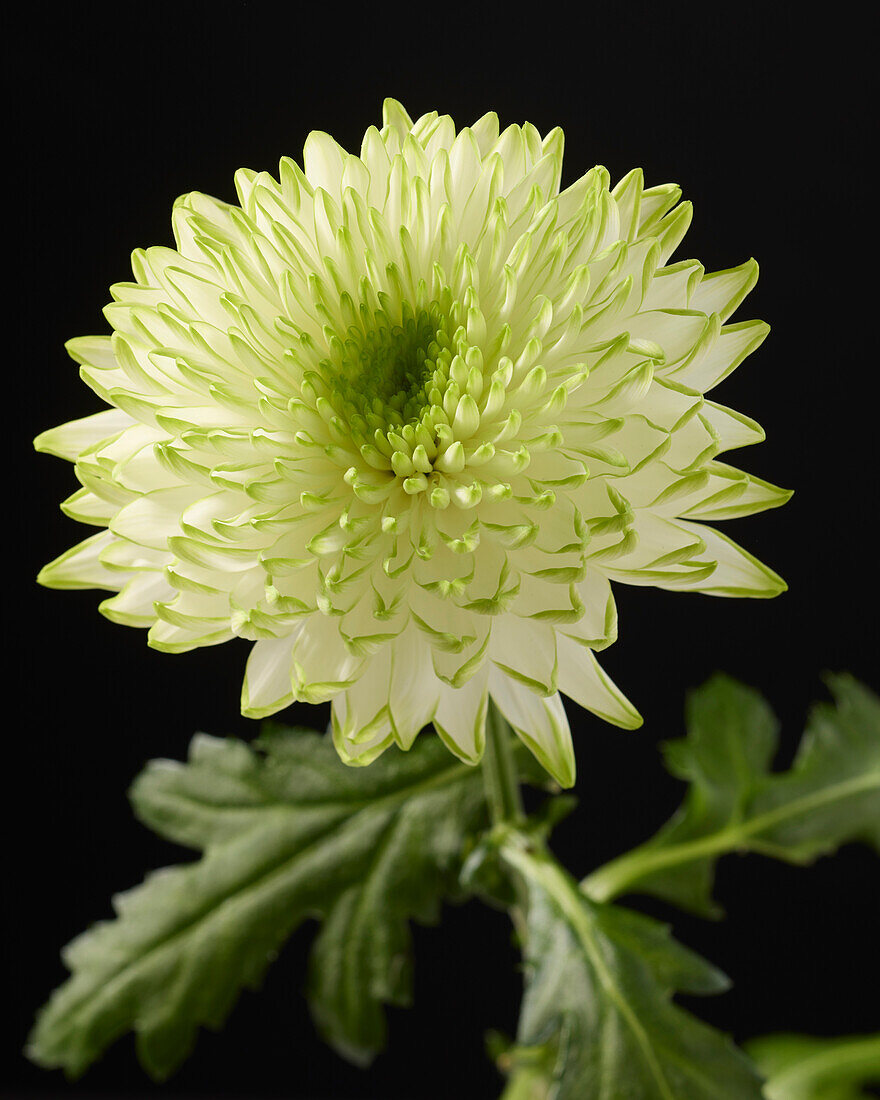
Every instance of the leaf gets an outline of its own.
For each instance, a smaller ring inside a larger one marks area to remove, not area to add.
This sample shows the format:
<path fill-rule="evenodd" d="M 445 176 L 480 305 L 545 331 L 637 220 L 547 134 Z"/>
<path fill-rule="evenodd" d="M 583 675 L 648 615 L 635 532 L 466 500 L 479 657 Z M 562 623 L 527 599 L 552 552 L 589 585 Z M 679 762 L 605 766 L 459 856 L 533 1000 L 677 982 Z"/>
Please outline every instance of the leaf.
<path fill-rule="evenodd" d="M 502 858 L 523 877 L 527 893 L 526 984 L 518 1037 L 526 1078 L 511 1081 L 508 1096 L 540 1096 L 550 1100 L 737 1100 L 761 1100 L 761 1079 L 747 1058 L 726 1037 L 698 1021 L 671 1001 L 674 992 L 711 993 L 726 988 L 727 981 L 719 971 L 671 939 L 667 927 L 637 913 L 590 901 L 546 852 L 528 847 L 519 836 L 502 844 Z M 542 1044 L 550 1077 L 542 1087 L 537 1068 Z"/>
<path fill-rule="evenodd" d="M 862 1086 L 880 1083 L 880 1034 L 840 1038 L 815 1038 L 797 1035 L 772 1035 L 752 1040 L 746 1048 L 768 1078 L 765 1090 L 766 1100 L 871 1100 Z"/>
<path fill-rule="evenodd" d="M 284 941 L 309 916 L 325 921 L 313 954 L 310 987 L 314 1015 L 325 1038 L 351 1059 L 366 1062 L 386 1039 L 382 1003 L 405 1004 L 410 998 L 409 917 L 428 922 L 437 918 L 440 898 L 456 889 L 459 856 L 469 832 L 484 827 L 485 811 L 479 771 L 454 761 L 437 738 L 422 737 L 408 754 L 389 751 L 367 769 L 346 768 L 329 741 L 311 732 L 273 727 L 251 748 L 238 741 L 196 735 L 186 764 L 157 760 L 148 766 L 131 789 L 137 815 L 162 836 L 205 852 L 197 862 L 156 871 L 140 886 L 113 899 L 118 918 L 94 926 L 68 946 L 63 957 L 73 974 L 39 1014 L 28 1053 L 36 1063 L 78 1075 L 126 1030 L 136 1030 L 139 1060 L 155 1078 L 166 1078 L 190 1052 L 198 1026 L 221 1027 L 241 988 L 256 988 Z"/>
<path fill-rule="evenodd" d="M 686 712 L 687 738 L 668 744 L 666 754 L 669 771 L 691 784 L 681 808 L 651 840 L 588 876 L 583 885 L 592 898 L 605 901 L 631 890 L 652 894 L 704 915 L 719 915 L 711 897 L 716 858 L 729 851 L 752 851 L 797 863 L 807 863 L 849 841 L 863 840 L 880 849 L 880 702 L 868 689 L 846 674 L 827 678 L 837 705 L 821 704 L 813 710 L 791 770 L 778 775 L 769 771 L 778 743 L 776 718 L 758 693 L 720 674 L 690 696 Z"/>

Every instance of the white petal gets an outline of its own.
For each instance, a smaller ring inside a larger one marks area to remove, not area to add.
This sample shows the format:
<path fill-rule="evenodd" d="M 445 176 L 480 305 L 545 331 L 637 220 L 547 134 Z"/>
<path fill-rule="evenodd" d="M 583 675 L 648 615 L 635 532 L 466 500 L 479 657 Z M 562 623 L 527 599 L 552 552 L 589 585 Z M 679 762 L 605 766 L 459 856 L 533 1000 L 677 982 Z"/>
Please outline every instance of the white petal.
<path fill-rule="evenodd" d="M 369 764 L 390 746 L 394 740 L 390 719 L 386 710 L 377 715 L 374 721 L 366 727 L 358 729 L 351 715 L 347 692 L 342 692 L 332 700 L 331 719 L 334 744 L 340 757 L 345 764 L 352 766 L 364 766 Z M 361 739 L 357 742 L 346 736 L 346 731 L 360 733 Z"/>
<path fill-rule="evenodd" d="M 715 272 L 705 275 L 695 290 L 690 304 L 692 308 L 708 313 L 718 313 L 723 321 L 731 315 L 754 286 L 758 278 L 758 264 L 753 258 L 745 263 L 735 268 Z"/>
<path fill-rule="evenodd" d="M 359 680 L 334 698 L 332 709 L 333 736 L 338 751 L 344 762 L 357 765 L 369 763 L 395 739 L 388 704 L 390 669 L 390 653 L 386 647 L 365 665 L 364 673 Z"/>
<path fill-rule="evenodd" d="M 698 490 L 676 500 L 676 510 L 679 515 L 691 519 L 711 522 L 748 515 L 782 505 L 791 497 L 792 493 L 723 463 L 712 462 L 706 466 L 707 482 Z"/>
<path fill-rule="evenodd" d="M 372 740 L 371 729 L 379 719 L 383 727 L 390 726 L 390 712 L 389 705 L 391 670 L 391 647 L 387 645 L 360 664 L 357 679 L 346 688 L 349 727 L 345 731 L 346 738 L 356 744 L 363 740 Z"/>
<path fill-rule="evenodd" d="M 38 435 L 34 441 L 36 450 L 48 453 L 73 461 L 84 451 L 130 427 L 135 423 L 131 416 L 119 409 L 113 408 L 90 416 L 69 422 L 48 430 Z"/>
<path fill-rule="evenodd" d="M 705 542 L 701 537 L 704 529 L 695 524 L 684 524 L 658 515 L 649 509 L 640 509 L 635 512 L 632 532 L 635 537 L 631 547 L 625 552 L 606 561 L 599 556 L 598 566 L 613 580 L 635 585 L 655 585 L 659 587 L 691 587 L 708 577 L 713 568 L 705 552 Z"/>
<path fill-rule="evenodd" d="M 473 615 L 468 627 L 474 640 L 460 650 L 452 651 L 436 646 L 432 651 L 432 662 L 435 673 L 440 680 L 452 687 L 457 688 L 461 687 L 484 666 L 489 646 L 492 621 L 488 616 Z"/>
<path fill-rule="evenodd" d="M 420 636 L 416 628 L 410 625 L 391 646 L 391 676 L 389 704 L 396 742 L 404 749 L 410 748 L 420 730 L 432 720 L 437 704 L 440 687 L 434 674 L 429 647 Z"/>
<path fill-rule="evenodd" d="M 612 191 L 618 209 L 621 228 L 622 238 L 628 241 L 632 240 L 638 232 L 641 201 L 644 190 L 644 179 L 642 169 L 638 168 L 630 171 L 616 184 Z"/>
<path fill-rule="evenodd" d="M 700 555 L 701 559 L 717 563 L 715 568 L 706 579 L 685 586 L 711 595 L 735 597 L 772 598 L 787 590 L 787 585 L 780 576 L 730 539 L 713 528 L 701 524 L 678 520 L 677 525 L 685 531 L 700 537 L 706 545 L 706 550 Z"/>
<path fill-rule="evenodd" d="M 691 302 L 692 294 L 703 272 L 702 264 L 694 260 L 687 260 L 656 271 L 642 303 L 642 309 L 703 309 Z"/>
<path fill-rule="evenodd" d="M 594 650 L 604 649 L 617 639 L 618 620 L 616 605 L 608 578 L 597 569 L 588 569 L 584 578 L 577 586 L 579 596 L 584 608 L 584 614 L 577 622 L 564 625 L 558 628 L 563 633 Z"/>
<path fill-rule="evenodd" d="M 112 347 L 111 336 L 90 336 L 71 339 L 65 344 L 65 348 L 70 356 L 81 365 L 89 365 L 101 370 L 111 370 L 117 367 L 116 359 Z"/>
<path fill-rule="evenodd" d="M 729 375 L 736 367 L 764 341 L 770 330 L 769 326 L 763 321 L 755 320 L 725 326 L 713 344 L 676 374 L 676 380 L 695 390 L 706 393 Z"/>
<path fill-rule="evenodd" d="M 135 544 L 158 550 L 167 549 L 169 537 L 180 534 L 180 519 L 182 512 L 205 494 L 202 485 L 190 485 L 167 489 L 163 489 L 140 496 L 119 511 L 112 522 L 112 529 L 115 534 Z"/>
<path fill-rule="evenodd" d="M 309 616 L 293 647 L 293 680 L 296 698 L 311 703 L 321 702 L 333 697 L 336 693 L 352 686 L 361 674 L 365 661 L 363 657 L 355 657 L 347 650 L 339 633 L 337 618 L 318 613 Z"/>
<path fill-rule="evenodd" d="M 573 787 L 576 771 L 575 759 L 568 722 L 559 693 L 546 698 L 540 697 L 496 668 L 492 668 L 489 675 L 489 690 L 499 709 L 518 735 L 553 777 L 564 787 Z"/>
<path fill-rule="evenodd" d="M 580 645 L 566 637 L 560 635 L 557 645 L 560 691 L 583 707 L 615 725 L 628 729 L 634 729 L 642 724 L 641 716 L 602 669 L 591 650 Z"/>
<path fill-rule="evenodd" d="M 708 421 L 719 438 L 719 449 L 724 451 L 758 443 L 764 440 L 765 434 L 762 428 L 754 420 L 735 410 L 707 400 L 700 409 L 700 415 Z"/>
<path fill-rule="evenodd" d="M 294 695 L 291 678 L 292 660 L 292 650 L 296 637 L 296 633 L 275 639 L 263 639 L 255 642 L 248 659 L 241 699 L 241 711 L 246 717 L 261 718 L 281 710 L 293 701 Z"/>
<path fill-rule="evenodd" d="M 390 97 L 384 100 L 383 107 L 383 126 L 391 128 L 396 130 L 402 142 L 406 135 L 413 127 L 413 122 L 408 113 L 400 102 Z"/>
<path fill-rule="evenodd" d="M 669 366 L 679 361 L 693 349 L 706 327 L 706 319 L 704 315 L 696 311 L 683 309 L 675 310 L 668 309 L 641 312 L 627 324 L 632 338 L 648 340 L 660 345 L 664 354 L 664 365 Z"/>
<path fill-rule="evenodd" d="M 119 507 L 118 503 L 105 500 L 89 490 L 84 488 L 69 496 L 60 506 L 65 515 L 80 522 L 105 527 L 109 524 Z"/>
<path fill-rule="evenodd" d="M 181 625 L 164 620 L 157 621 L 151 628 L 148 635 L 148 645 L 162 652 L 183 653 L 198 647 L 220 644 L 235 637 L 227 618 L 218 622 L 210 623 L 203 620 L 191 625 Z"/>
<path fill-rule="evenodd" d="M 439 702 L 433 720 L 435 728 L 446 746 L 465 763 L 476 764 L 482 757 L 485 746 L 485 725 L 488 700 L 488 665 L 484 667 L 462 687 L 457 689 L 441 684 Z"/>
<path fill-rule="evenodd" d="M 316 189 L 321 188 L 330 194 L 334 200 L 339 201 L 341 178 L 347 153 L 326 132 L 314 131 L 307 136 L 303 152 L 303 167 L 310 184 Z"/>
<path fill-rule="evenodd" d="M 37 578 L 39 583 L 48 587 L 64 589 L 99 588 L 116 591 L 126 583 L 132 574 L 107 568 L 100 559 L 101 553 L 116 541 L 112 533 L 108 531 L 102 531 L 71 548 L 43 568 Z"/>
<path fill-rule="evenodd" d="M 654 186 L 642 192 L 639 216 L 639 231 L 640 235 L 655 233 L 662 217 L 676 205 L 681 197 L 682 192 L 680 187 L 676 184 L 671 183 Z"/>
<path fill-rule="evenodd" d="M 482 156 L 486 157 L 498 139 L 499 133 L 499 120 L 496 112 L 488 112 L 476 121 L 471 128 L 476 139 Z"/>
<path fill-rule="evenodd" d="M 508 675 L 526 684 L 534 691 L 544 695 L 551 695 L 557 691 L 556 640 L 554 628 L 548 623 L 525 620 L 513 614 L 497 617 L 493 624 L 489 650 L 490 659 Z"/>
<path fill-rule="evenodd" d="M 131 626 L 150 628 L 156 621 L 157 617 L 154 607 L 154 603 L 172 600 L 176 593 L 161 570 L 146 570 L 133 577 L 117 595 L 102 602 L 98 609 L 111 621 Z"/>

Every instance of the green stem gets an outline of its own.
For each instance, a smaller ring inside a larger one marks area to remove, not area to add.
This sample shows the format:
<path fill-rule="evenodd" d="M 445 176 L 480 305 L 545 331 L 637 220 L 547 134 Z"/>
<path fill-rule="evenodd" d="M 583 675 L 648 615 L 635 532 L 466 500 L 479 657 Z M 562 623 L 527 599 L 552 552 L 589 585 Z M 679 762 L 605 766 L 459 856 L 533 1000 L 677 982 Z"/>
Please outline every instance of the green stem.
<path fill-rule="evenodd" d="M 581 888 L 593 901 L 608 902 L 627 892 L 630 887 L 659 870 L 707 857 L 713 857 L 728 852 L 737 846 L 738 836 L 727 829 L 706 837 L 665 848 L 637 848 L 604 864 L 581 881 Z"/>
<path fill-rule="evenodd" d="M 640 1052 L 654 1085 L 652 1094 L 663 1100 L 676 1100 L 672 1085 L 658 1059 L 655 1048 L 626 990 L 610 967 L 597 936 L 595 923 L 585 903 L 579 884 L 545 847 L 522 842 L 522 836 L 511 833 L 502 847 L 502 858 L 528 881 L 534 882 L 551 899 L 590 963 L 609 1001 L 613 1003 L 623 1024 L 628 1028 L 636 1047 Z"/>
<path fill-rule="evenodd" d="M 490 697 L 486 722 L 486 746 L 482 761 L 484 787 L 492 823 L 496 830 L 509 830 L 516 835 L 526 820 L 515 757 L 515 734 Z M 501 1100 L 548 1100 L 548 1083 L 544 1074 L 529 1066 L 516 1066 L 512 1071 Z M 526 895 L 518 876 L 513 875 L 513 885 L 519 900 L 508 909 L 510 918 L 521 939 L 525 938 L 526 928 L 525 904 Z"/>
<path fill-rule="evenodd" d="M 791 1066 L 771 1074 L 766 1087 L 767 1100 L 779 1100 L 790 1095 L 801 1095 L 801 1091 L 810 1085 L 817 1086 L 848 1082 L 870 1083 L 880 1079 L 880 1035 L 854 1037 L 836 1043 L 828 1049 L 805 1055 L 803 1059 Z"/>
<path fill-rule="evenodd" d="M 654 872 L 707 857 L 714 858 L 732 851 L 752 851 L 798 863 L 797 854 L 763 840 L 759 835 L 787 822 L 807 815 L 824 806 L 876 788 L 880 791 L 880 777 L 872 771 L 840 782 L 822 790 L 812 792 L 784 804 L 758 813 L 744 821 L 733 822 L 715 833 L 692 840 L 663 846 L 650 842 L 608 862 L 581 881 L 581 887 L 589 897 L 598 902 L 611 901 Z"/>
<path fill-rule="evenodd" d="M 525 819 L 520 787 L 513 749 L 513 731 L 490 697 L 486 722 L 486 745 L 482 763 L 484 785 L 493 825 L 505 824 L 520 825 Z"/>
<path fill-rule="evenodd" d="M 528 891 L 526 884 L 530 862 L 524 853 L 531 850 L 538 861 L 553 861 L 553 857 L 540 839 L 508 826 L 500 849 L 516 887 L 520 902 L 510 910 L 510 916 L 524 951 L 526 942 L 527 930 L 526 918 Z M 512 1059 L 508 1054 L 506 1061 L 500 1059 L 499 1066 L 508 1077 L 508 1081 L 500 1100 L 549 1100 L 552 1083 L 542 1052 L 536 1047 L 534 1061 L 531 1051 L 518 1046 Z M 510 851 L 525 859 L 521 866 L 516 865 L 516 857 L 510 858 Z"/>

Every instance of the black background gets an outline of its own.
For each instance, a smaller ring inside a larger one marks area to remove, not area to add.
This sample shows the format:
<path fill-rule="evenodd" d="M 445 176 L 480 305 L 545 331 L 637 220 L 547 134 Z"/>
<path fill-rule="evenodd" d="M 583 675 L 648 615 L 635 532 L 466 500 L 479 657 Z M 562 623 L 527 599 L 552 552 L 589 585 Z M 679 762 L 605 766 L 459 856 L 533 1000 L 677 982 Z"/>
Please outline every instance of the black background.
<path fill-rule="evenodd" d="M 36 432 L 100 408 L 61 346 L 71 336 L 107 330 L 100 312 L 110 283 L 127 279 L 132 247 L 170 243 L 172 199 L 194 188 L 233 200 L 232 172 L 239 166 L 274 170 L 282 153 L 298 158 L 308 130 L 325 129 L 353 151 L 389 94 L 400 98 L 413 116 L 437 108 L 464 126 L 494 108 L 504 124 L 532 120 L 542 132 L 559 123 L 566 133 L 566 184 L 599 161 L 617 177 L 642 164 L 649 184 L 676 180 L 695 204 L 695 221 L 677 257 L 697 256 L 710 271 L 758 257 L 762 279 L 736 317 L 768 319 L 772 336 L 718 391 L 719 400 L 760 419 L 768 442 L 737 457 L 739 465 L 797 491 L 787 508 L 724 527 L 788 579 L 791 591 L 774 601 L 738 601 L 618 587 L 622 633 L 603 662 L 646 717 L 642 731 L 627 734 L 571 711 L 579 768 L 579 810 L 557 832 L 556 849 L 578 875 L 647 837 L 677 805 L 682 788 L 661 770 L 656 743 L 680 734 L 683 694 L 718 667 L 764 690 L 785 723 L 780 765 L 790 760 L 809 702 L 824 696 L 821 671 L 848 669 L 877 688 L 878 568 L 871 522 L 877 509 L 875 190 L 869 174 L 871 39 L 854 6 L 688 4 L 586 8 L 413 5 L 407 10 L 234 3 L 65 8 L 31 5 L 20 33 L 7 40 L 5 119 L 10 146 L 3 238 L 14 297 L 5 301 L 6 544 L 17 556 L 3 586 L 12 675 L 6 698 L 7 884 L 4 972 L 15 1025 L 4 1030 L 6 1062 L 0 1084 L 12 1096 L 133 1096 L 422 1100 L 496 1096 L 501 1086 L 481 1047 L 486 1027 L 514 1030 L 520 981 L 506 917 L 473 903 L 445 910 L 442 927 L 416 930 L 416 1007 L 391 1012 L 391 1046 L 364 1075 L 319 1044 L 300 993 L 311 928 L 296 933 L 258 995 L 244 994 L 221 1035 L 202 1034 L 193 1057 L 167 1086 L 153 1086 L 136 1067 L 129 1037 L 76 1085 L 34 1069 L 18 1054 L 35 1008 L 64 976 L 57 949 L 95 918 L 107 917 L 110 893 L 134 884 L 145 870 L 182 857 L 133 821 L 123 792 L 149 757 L 181 757 L 194 729 L 252 737 L 257 727 L 237 713 L 246 642 L 171 657 L 147 649 L 143 633 L 110 624 L 96 612 L 97 593 L 43 591 L 32 580 L 40 566 L 89 532 L 61 516 L 56 504 L 76 488 L 70 467 L 29 449 Z M 736 857 L 721 863 L 717 893 L 729 913 L 721 925 L 683 917 L 656 903 L 633 904 L 674 921 L 677 934 L 732 975 L 733 991 L 697 1005 L 704 1018 L 741 1038 L 779 1028 L 833 1035 L 880 1026 L 877 1003 L 878 863 L 867 850 L 853 846 L 807 870 Z M 323 728 L 327 708 L 294 707 L 292 718 Z"/>

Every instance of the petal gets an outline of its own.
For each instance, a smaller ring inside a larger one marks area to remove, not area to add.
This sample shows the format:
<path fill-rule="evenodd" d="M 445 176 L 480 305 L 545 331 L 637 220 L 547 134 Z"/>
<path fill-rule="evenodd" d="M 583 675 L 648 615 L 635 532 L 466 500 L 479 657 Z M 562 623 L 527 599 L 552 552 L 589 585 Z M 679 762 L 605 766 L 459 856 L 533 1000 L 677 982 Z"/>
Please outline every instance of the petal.
<path fill-rule="evenodd" d="M 340 184 L 347 154 L 328 134 L 320 131 L 313 131 L 307 137 L 303 152 L 303 165 L 306 176 L 314 189 L 322 188 L 338 202 L 340 195 Z"/>
<path fill-rule="evenodd" d="M 662 517 L 648 509 L 640 509 L 635 513 L 632 533 L 635 537 L 629 549 L 607 561 L 600 558 L 598 563 L 611 579 L 634 585 L 666 587 L 695 587 L 697 583 L 706 579 L 714 569 L 714 564 L 705 552 L 706 543 L 701 536 L 705 529 L 696 524 L 686 524 Z"/>
<path fill-rule="evenodd" d="M 706 467 L 707 482 L 698 490 L 676 500 L 676 510 L 679 515 L 698 520 L 715 521 L 740 517 L 781 506 L 792 496 L 791 492 L 725 464 L 713 462 Z"/>
<path fill-rule="evenodd" d="M 440 686 L 439 700 L 433 722 L 438 734 L 449 750 L 465 763 L 473 765 L 479 763 L 485 748 L 485 726 L 488 702 L 488 665 L 484 667 L 461 688 L 453 688 L 444 684 Z"/>
<path fill-rule="evenodd" d="M 101 553 L 117 541 L 110 531 L 102 531 L 71 548 L 43 568 L 37 577 L 38 583 L 53 588 L 65 589 L 98 588 L 116 591 L 129 579 L 130 575 L 107 567 L 100 559 Z"/>
<path fill-rule="evenodd" d="M 765 340 L 770 330 L 769 326 L 763 321 L 755 320 L 724 326 L 717 338 L 704 352 L 697 355 L 691 363 L 687 363 L 676 375 L 676 380 L 701 393 L 707 392 L 723 380 L 749 355 Z"/>
<path fill-rule="evenodd" d="M 706 419 L 718 437 L 720 452 L 758 443 L 765 439 L 765 432 L 754 420 L 737 411 L 708 400 L 701 406 L 700 415 Z"/>
<path fill-rule="evenodd" d="M 526 685 L 534 692 L 547 696 L 554 694 L 557 690 L 556 635 L 553 626 L 548 623 L 526 620 L 514 615 L 506 615 L 498 618 L 493 624 L 489 653 L 492 662 L 507 675 Z"/>
<path fill-rule="evenodd" d="M 578 586 L 578 593 L 584 608 L 584 613 L 578 621 L 558 628 L 561 632 L 593 650 L 603 649 L 612 644 L 617 639 L 618 623 L 616 604 L 608 578 L 597 569 L 588 569 L 584 578 Z"/>
<path fill-rule="evenodd" d="M 353 686 L 361 675 L 365 664 L 365 658 L 352 655 L 347 649 L 339 632 L 337 617 L 317 613 L 309 616 L 297 638 L 292 651 L 293 663 L 293 682 L 296 699 L 312 703 L 322 702 L 332 698 L 337 693 Z"/>
<path fill-rule="evenodd" d="M 520 738 L 559 784 L 567 788 L 575 784 L 576 766 L 568 721 L 558 692 L 544 699 L 496 668 L 492 668 L 489 674 L 489 690 L 499 709 Z"/>
<path fill-rule="evenodd" d="M 248 659 L 241 697 L 241 711 L 246 717 L 261 718 L 277 712 L 294 701 L 294 693 L 292 682 L 292 650 L 297 634 L 293 634 L 274 639 L 261 639 L 254 644 Z"/>
<path fill-rule="evenodd" d="M 333 699 L 332 722 L 334 742 L 341 758 L 345 763 L 360 765 L 370 762 L 392 743 L 394 736 L 388 704 L 390 669 L 390 654 L 387 646 L 368 662 L 360 679 Z"/>
<path fill-rule="evenodd" d="M 168 581 L 163 570 L 144 570 L 131 579 L 116 596 L 103 601 L 99 606 L 99 610 L 111 621 L 134 627 L 151 628 L 157 619 L 154 603 L 172 600 L 176 592 Z"/>
<path fill-rule="evenodd" d="M 137 545 L 157 550 L 167 549 L 169 537 L 180 534 L 180 518 L 183 511 L 206 494 L 200 484 L 157 490 L 137 498 L 118 512 L 110 525 L 113 533 Z"/>
<path fill-rule="evenodd" d="M 34 441 L 34 449 L 73 461 L 83 452 L 131 427 L 136 422 L 128 414 L 119 409 L 114 408 L 57 426 L 38 435 Z"/>
<path fill-rule="evenodd" d="M 203 620 L 190 624 L 184 625 L 166 620 L 157 621 L 150 629 L 148 636 L 148 646 L 162 652 L 175 653 L 186 652 L 199 647 L 220 644 L 233 638 L 235 634 L 229 625 L 229 618 L 213 621 L 213 623 Z"/>
<path fill-rule="evenodd" d="M 560 636 L 557 645 L 559 689 L 566 695 L 581 706 L 609 722 L 626 729 L 635 729 L 642 725 L 643 720 L 636 710 L 602 669 L 591 650 L 564 636 Z"/>
<path fill-rule="evenodd" d="M 119 506 L 117 502 L 108 502 L 92 492 L 84 487 L 66 499 L 60 506 L 65 515 L 79 522 L 105 527 L 110 523 Z"/>
<path fill-rule="evenodd" d="M 704 275 L 694 292 L 690 304 L 691 308 L 708 313 L 717 313 L 724 321 L 731 315 L 755 285 L 758 278 L 758 264 L 753 258 L 737 267 Z"/>
<path fill-rule="evenodd" d="M 386 710 L 375 716 L 374 720 L 365 727 L 358 728 L 351 715 L 348 693 L 344 691 L 333 699 L 331 711 L 331 724 L 334 743 L 341 760 L 349 766 L 364 766 L 369 764 L 385 751 L 395 740 L 388 715 Z M 359 734 L 359 740 L 355 741 L 346 736 L 346 731 Z"/>
<path fill-rule="evenodd" d="M 702 539 L 707 549 L 700 555 L 701 559 L 716 563 L 713 571 L 707 577 L 682 586 L 712 595 L 731 597 L 772 598 L 787 590 L 787 584 L 780 576 L 730 539 L 713 528 L 700 524 L 680 520 L 676 523 L 683 531 L 692 533 Z"/>
<path fill-rule="evenodd" d="M 389 97 L 384 100 L 383 107 L 383 126 L 396 130 L 402 142 L 405 137 L 413 129 L 413 121 L 401 103 Z"/>
<path fill-rule="evenodd" d="M 407 750 L 411 747 L 417 735 L 433 718 L 440 693 L 440 686 L 434 674 L 429 646 L 420 638 L 417 628 L 410 625 L 391 646 L 391 674 L 389 704 L 395 739 L 402 749 Z"/>

